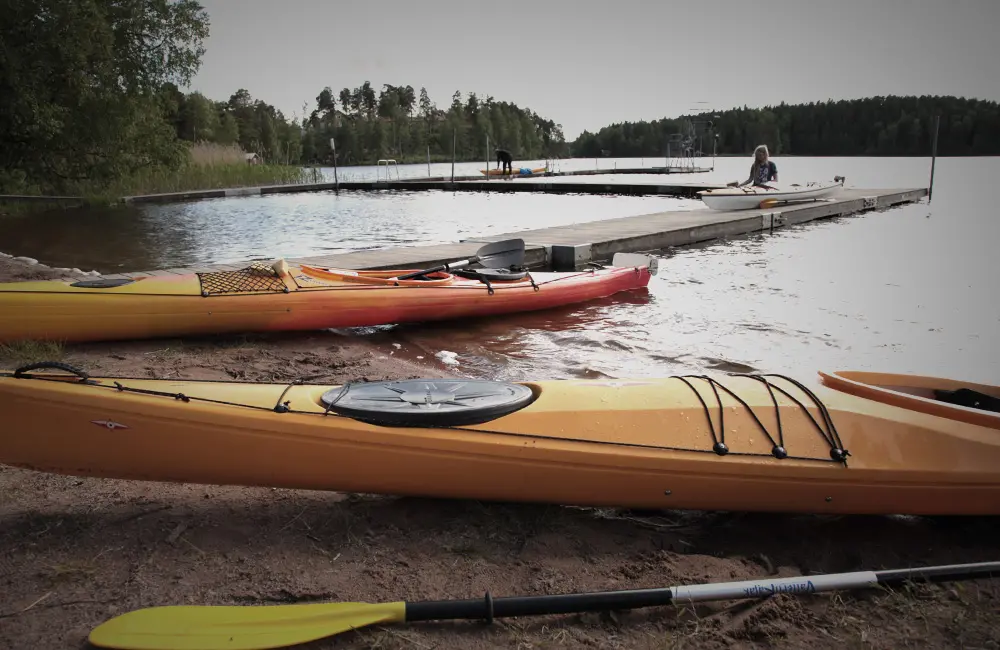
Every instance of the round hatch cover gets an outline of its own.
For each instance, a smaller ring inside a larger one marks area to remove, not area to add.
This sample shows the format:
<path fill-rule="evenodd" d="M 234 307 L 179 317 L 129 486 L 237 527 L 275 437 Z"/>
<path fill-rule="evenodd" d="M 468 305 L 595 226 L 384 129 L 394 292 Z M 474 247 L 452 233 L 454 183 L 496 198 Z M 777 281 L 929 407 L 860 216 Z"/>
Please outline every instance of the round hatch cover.
<path fill-rule="evenodd" d="M 530 388 L 519 384 L 484 380 L 450 379 L 410 380 L 351 384 L 325 392 L 320 398 L 330 411 L 375 425 L 404 427 L 459 426 L 480 423 L 495 419 L 525 407 L 533 401 L 534 395 Z"/>

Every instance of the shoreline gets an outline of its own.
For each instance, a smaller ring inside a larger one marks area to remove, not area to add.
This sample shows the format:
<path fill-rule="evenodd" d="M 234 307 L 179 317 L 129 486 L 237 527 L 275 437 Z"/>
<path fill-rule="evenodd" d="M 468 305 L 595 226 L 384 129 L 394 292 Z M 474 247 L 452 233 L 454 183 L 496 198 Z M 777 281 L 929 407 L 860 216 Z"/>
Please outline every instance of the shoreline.
<path fill-rule="evenodd" d="M 50 280 L 69 277 L 78 277 L 82 278 L 99 276 L 102 274 L 95 270 L 85 271 L 78 268 L 54 267 L 45 264 L 34 258 L 23 256 L 16 256 L 0 251 L 0 282 L 28 281 L 33 280 Z"/>

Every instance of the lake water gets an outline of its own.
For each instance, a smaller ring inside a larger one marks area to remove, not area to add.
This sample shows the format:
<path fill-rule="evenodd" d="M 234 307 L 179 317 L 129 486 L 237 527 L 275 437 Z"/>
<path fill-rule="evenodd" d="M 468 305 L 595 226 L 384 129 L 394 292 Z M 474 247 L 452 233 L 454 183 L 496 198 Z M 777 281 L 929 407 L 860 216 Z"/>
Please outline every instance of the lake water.
<path fill-rule="evenodd" d="M 109 273 L 181 267 L 214 263 L 236 263 L 250 259 L 318 255 L 356 250 L 454 242 L 458 240 L 544 226 L 561 225 L 670 210 L 705 209 L 700 200 L 656 196 L 568 195 L 513 193 L 362 191 L 328 191 L 214 199 L 100 210 L 59 210 L 48 213 L 0 218 L 0 251 L 32 257 L 46 264 Z M 400 166 L 401 176 L 426 176 L 426 165 Z M 585 182 L 617 182 L 621 176 L 575 177 Z M 657 182 L 673 182 L 674 176 L 657 175 Z M 463 173 L 475 173 L 475 164 L 464 164 Z M 680 178 L 696 183 L 699 173 Z M 369 168 L 371 180 L 375 180 L 376 168 Z M 529 180 L 497 180 L 497 184 Z"/>
<path fill-rule="evenodd" d="M 933 200 L 862 215 L 805 224 L 762 234 L 667 252 L 646 293 L 614 297 L 583 306 L 461 323 L 394 327 L 388 331 L 368 330 L 370 337 L 392 351 L 392 342 L 403 346 L 396 354 L 428 357 L 443 349 L 457 353 L 458 369 L 474 375 L 504 378 L 634 377 L 684 373 L 761 371 L 790 373 L 807 379 L 818 370 L 851 369 L 927 373 L 1000 384 L 1000 262 L 995 250 L 1000 238 L 1000 220 L 990 187 L 1000 172 L 1000 159 L 938 159 Z M 928 159 L 777 159 L 781 179 L 790 181 L 846 175 L 850 185 L 873 187 L 917 187 L 927 185 Z M 736 179 L 747 161 L 727 159 L 708 177 L 723 181 Z"/>
<path fill-rule="evenodd" d="M 939 158 L 933 200 L 853 217 L 811 223 L 754 236 L 666 252 L 648 291 L 558 310 L 471 321 L 350 331 L 384 345 L 387 353 L 430 359 L 442 349 L 457 353 L 458 370 L 481 376 L 523 378 L 656 376 L 686 372 L 759 370 L 809 376 L 819 369 L 870 369 L 938 374 L 1000 384 L 1000 300 L 996 299 L 1000 265 L 994 250 L 1000 239 L 1000 223 L 990 186 L 1000 175 L 1000 158 Z M 111 272 L 438 242 L 529 228 L 676 209 L 703 209 L 697 200 L 656 197 L 425 192 L 327 193 L 211 200 L 95 213 L 58 212 L 39 217 L 0 218 L 0 251 L 36 257 L 45 263 Z M 802 158 L 775 158 L 782 183 L 846 177 L 848 187 L 922 187 L 928 183 L 930 159 Z M 727 182 L 746 178 L 750 158 L 717 158 L 714 172 L 687 176 L 635 175 L 568 177 L 572 182 Z M 663 159 L 556 161 L 561 169 L 663 165 Z M 341 180 L 374 180 L 377 169 L 338 170 Z M 401 177 L 426 176 L 426 164 L 399 167 Z M 456 165 L 456 175 L 477 173 L 482 164 Z M 450 175 L 450 164 L 430 166 L 432 175 Z"/>

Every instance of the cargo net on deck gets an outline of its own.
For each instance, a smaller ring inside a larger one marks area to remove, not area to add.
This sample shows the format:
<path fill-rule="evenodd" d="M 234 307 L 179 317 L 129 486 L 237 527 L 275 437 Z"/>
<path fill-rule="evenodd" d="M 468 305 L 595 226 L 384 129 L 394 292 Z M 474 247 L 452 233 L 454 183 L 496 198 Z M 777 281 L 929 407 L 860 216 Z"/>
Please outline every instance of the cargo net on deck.
<path fill-rule="evenodd" d="M 280 293 L 287 293 L 289 290 L 274 268 L 264 263 L 254 262 L 248 267 L 235 271 L 222 271 L 197 273 L 201 287 L 201 294 L 205 296 L 240 293 L 267 292 Z"/>

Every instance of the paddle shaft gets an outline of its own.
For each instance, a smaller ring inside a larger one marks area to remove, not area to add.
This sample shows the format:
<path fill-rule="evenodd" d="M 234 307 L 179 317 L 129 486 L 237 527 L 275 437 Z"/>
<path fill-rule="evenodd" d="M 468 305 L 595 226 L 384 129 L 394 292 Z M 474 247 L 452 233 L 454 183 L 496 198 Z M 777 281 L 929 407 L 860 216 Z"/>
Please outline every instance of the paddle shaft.
<path fill-rule="evenodd" d="M 427 269 L 418 271 L 396 277 L 397 280 L 405 280 L 414 278 L 426 274 L 467 266 L 479 260 L 476 257 L 459 261 L 449 264 L 445 264 Z"/>
<path fill-rule="evenodd" d="M 499 267 L 507 267 L 522 264 L 524 259 L 524 241 L 520 239 L 511 239 L 489 244 L 482 247 L 471 258 L 405 274 L 396 278 L 398 280 L 412 279 L 427 274 L 467 266 L 475 262 L 489 263 Z"/>
<path fill-rule="evenodd" d="M 655 589 L 631 590 L 558 595 L 502 597 L 451 601 L 406 602 L 406 622 L 455 619 L 480 619 L 632 609 L 670 604 L 765 597 L 782 593 L 797 594 L 818 593 L 836 590 L 899 585 L 909 581 L 925 581 L 932 582 L 1000 576 L 1000 561 L 974 564 L 948 565 L 921 568 L 857 572 L 718 583 Z"/>

